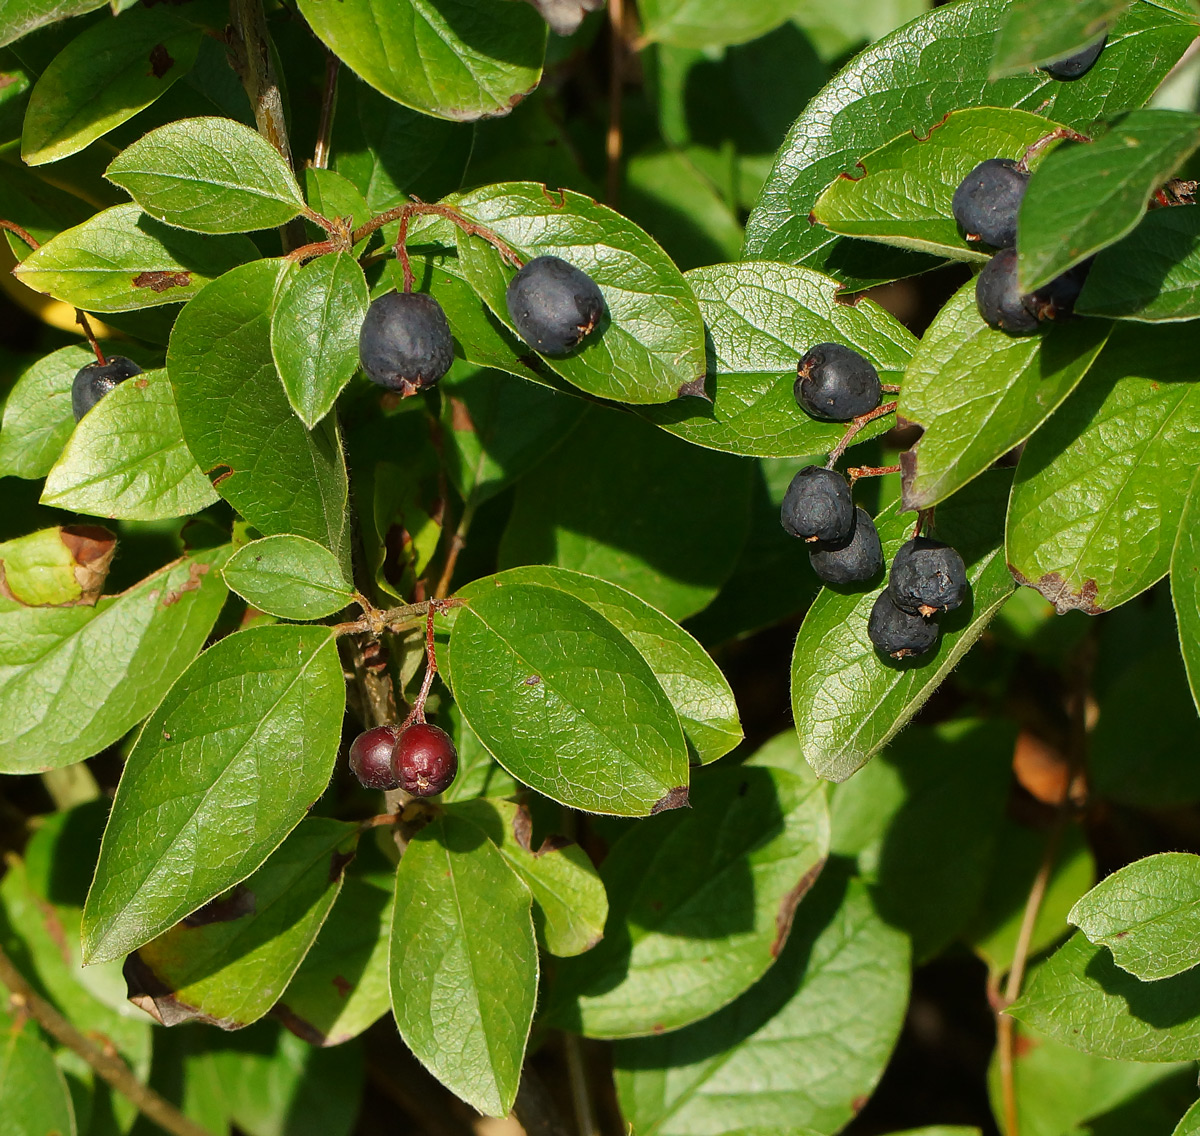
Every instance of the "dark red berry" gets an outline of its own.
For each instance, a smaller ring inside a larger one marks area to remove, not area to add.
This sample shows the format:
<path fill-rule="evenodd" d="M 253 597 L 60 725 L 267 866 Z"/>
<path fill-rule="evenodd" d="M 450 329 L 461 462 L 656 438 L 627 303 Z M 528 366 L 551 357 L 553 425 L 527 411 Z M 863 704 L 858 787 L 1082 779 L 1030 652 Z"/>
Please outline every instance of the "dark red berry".
<path fill-rule="evenodd" d="M 445 791 L 455 779 L 458 766 L 457 752 L 450 736 L 438 727 L 425 723 L 414 723 L 404 730 L 396 744 L 394 754 L 394 764 L 400 787 L 414 796 L 429 797 Z"/>
<path fill-rule="evenodd" d="M 395 771 L 393 756 L 399 734 L 398 728 L 391 725 L 382 725 L 361 733 L 351 745 L 349 753 L 350 768 L 364 787 L 386 791 L 400 787 L 400 780 Z"/>

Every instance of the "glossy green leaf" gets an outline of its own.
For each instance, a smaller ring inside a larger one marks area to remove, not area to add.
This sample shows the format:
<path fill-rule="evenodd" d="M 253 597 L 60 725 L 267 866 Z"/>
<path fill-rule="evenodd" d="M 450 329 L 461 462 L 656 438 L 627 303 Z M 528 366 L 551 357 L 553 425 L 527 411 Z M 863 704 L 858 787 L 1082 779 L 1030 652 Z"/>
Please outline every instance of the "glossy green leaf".
<path fill-rule="evenodd" d="M 567 356 L 543 357 L 544 366 L 590 394 L 632 403 L 663 403 L 678 397 L 684 388 L 703 377 L 705 369 L 704 329 L 696 300 L 679 270 L 649 235 L 619 214 L 581 194 L 567 190 L 551 191 L 536 182 L 513 182 L 487 187 L 448 199 L 466 215 L 493 230 L 526 261 L 542 254 L 562 257 L 592 277 L 604 295 L 607 313 L 583 345 Z M 514 272 L 482 238 L 459 235 L 459 261 L 468 280 L 504 326 L 513 332 L 504 292 Z"/>
<path fill-rule="evenodd" d="M 196 1019 L 229 1030 L 242 1028 L 261 1018 L 283 993 L 314 940 L 340 892 L 344 867 L 354 855 L 359 833 L 358 825 L 321 817 L 304 819 L 250 877 L 140 948 L 125 964 L 132 1000 L 166 1026 Z"/>
<path fill-rule="evenodd" d="M 329 219 L 349 217 L 355 228 L 364 224 L 372 217 L 372 210 L 354 182 L 334 170 L 309 166 L 304 172 L 306 197 L 310 205 L 316 212 Z"/>
<path fill-rule="evenodd" d="M 214 623 L 227 593 L 217 570 L 227 552 L 224 548 L 195 554 L 166 567 L 120 595 L 104 597 L 93 607 L 31 609 L 0 598 L 0 773 L 30 773 L 64 766 L 93 755 L 117 740 L 154 708 L 196 655 Z"/>
<path fill-rule="evenodd" d="M 121 383 L 80 420 L 57 462 L 48 473 L 41 503 L 90 515 L 117 519 L 154 520 L 185 516 L 198 511 L 219 499 L 183 441 L 178 414 L 166 370 L 155 370 Z"/>
<path fill-rule="evenodd" d="M 581 600 L 555 589 L 529 583 L 481 590 L 457 616 L 450 643 L 456 701 L 469 725 L 499 762 L 516 778 L 555 800 L 586 811 L 643 816 L 688 781 L 687 750 L 679 719 L 646 661 L 618 628 Z"/>
<path fill-rule="evenodd" d="M 340 738 L 345 695 L 341 664 L 327 628 L 276 625 L 247 629 L 217 642 L 192 664 L 147 722 L 125 765 L 84 916 L 85 956 L 91 962 L 117 957 L 143 944 L 248 876 L 276 849 L 327 785 Z"/>
<path fill-rule="evenodd" d="M 281 618 L 295 620 L 315 620 L 338 612 L 353 599 L 353 590 L 346 581 L 337 558 L 323 546 L 305 538 L 287 534 L 282 534 L 252 541 L 238 549 L 225 565 L 223 572 L 227 585 L 259 610 Z"/>
<path fill-rule="evenodd" d="M 0 1008 L 0 1135 L 5 1136 L 28 1136 L 33 1133 L 45 1133 L 49 1136 L 75 1136 L 77 1131 L 74 1111 L 66 1081 L 49 1048 L 41 1039 L 37 1025 L 31 1017 L 13 1019 L 5 1008 Z"/>
<path fill-rule="evenodd" d="M 1149 211 L 1131 234 L 1098 254 L 1075 308 L 1078 313 L 1149 322 L 1200 319 L 1200 206 L 1182 206 Z"/>
<path fill-rule="evenodd" d="M 1013 107 L 1042 115 L 1084 132 L 1102 112 L 1143 104 L 1193 39 L 1195 28 L 1188 18 L 1141 0 L 1118 22 L 1098 63 L 1082 78 L 1065 84 L 1039 72 L 988 81 L 995 38 L 1008 9 L 1007 0 L 964 0 L 936 8 L 879 40 L 857 56 L 808 104 L 789 132 L 747 225 L 745 256 L 806 264 L 857 285 L 919 271 L 934 263 L 927 258 L 905 259 L 908 266 L 884 272 L 879 252 L 809 225 L 808 216 L 818 195 L 841 172 L 853 172 L 854 163 L 906 128 L 922 138 L 949 112 L 973 106 Z"/>
<path fill-rule="evenodd" d="M 104 0 L 0 0 L 0 46 L 4 46 L 47 24 L 85 13 L 103 6 Z"/>
<path fill-rule="evenodd" d="M 1180 631 L 1179 640 L 1195 705 L 1200 709 L 1200 468 L 1193 478 L 1180 520 L 1170 566 L 1172 598 Z"/>
<path fill-rule="evenodd" d="M 1029 293 L 1134 230 L 1154 192 L 1200 144 L 1200 116 L 1171 110 L 1134 110 L 1115 118 L 1108 130 L 1089 143 L 1067 143 L 1048 156 L 1031 179 L 1019 210 L 1018 269 L 1022 291 Z"/>
<path fill-rule="evenodd" d="M 1110 325 L 1100 320 L 1058 322 L 1039 336 L 1012 337 L 985 324 L 977 311 L 973 280 L 968 282 L 944 305 L 918 346 L 901 383 L 898 414 L 925 429 L 917 443 L 901 457 L 904 504 L 911 509 L 925 509 L 946 498 L 1035 431 L 1071 392 L 1092 366 L 1108 338 Z"/>
<path fill-rule="evenodd" d="M 995 470 L 980 477 L 937 509 L 935 535 L 957 549 L 964 559 L 971 591 L 969 599 L 956 611 L 940 618 L 941 636 L 935 648 L 925 655 L 896 662 L 877 653 L 866 634 L 869 614 L 882 586 L 865 591 L 822 591 L 806 615 L 795 644 L 792 663 L 792 709 L 806 759 L 821 777 L 843 782 L 884 746 L 908 721 L 982 633 L 990 619 L 1011 594 L 1014 586 L 1002 553 L 1003 504 L 1009 485 L 1009 473 Z M 912 534 L 913 517 L 892 506 L 875 519 L 887 561 Z"/>
<path fill-rule="evenodd" d="M 1200 1132 L 1200 1102 L 1196 1102 L 1188 1111 L 1174 1131 L 1173 1136 L 1197 1136 Z"/>
<path fill-rule="evenodd" d="M 358 368 L 358 336 L 368 308 L 368 288 L 361 268 L 348 252 L 317 258 L 284 279 L 277 297 L 271 323 L 271 352 L 292 408 L 310 430 L 331 410 L 337 397 Z"/>
<path fill-rule="evenodd" d="M 1094 944 L 1108 947 L 1117 965 L 1142 980 L 1166 979 L 1200 964 L 1200 856 L 1177 852 L 1150 856 L 1131 863 L 1105 878 L 1074 905 L 1069 918 Z"/>
<path fill-rule="evenodd" d="M 448 709 L 445 727 L 452 734 L 459 758 L 459 775 L 442 797 L 443 802 L 467 801 L 481 796 L 514 797 L 519 791 L 519 787 L 509 774 L 498 764 L 463 718 L 457 706 L 452 704 Z M 442 652 L 440 657 L 443 663 L 449 659 L 448 653 Z"/>
<path fill-rule="evenodd" d="M 616 1083 L 623 1116 L 646 1136 L 712 1136 L 738 1128 L 788 1131 L 802 1124 L 828 1134 L 846 1125 L 879 1080 L 900 1031 L 908 999 L 909 953 L 907 938 L 879 917 L 862 882 L 845 881 L 830 873 L 798 907 L 787 948 L 763 979 L 730 1006 L 692 1027 L 660 1037 L 620 1042 L 615 1046 Z"/>
<path fill-rule="evenodd" d="M 698 299 L 710 339 L 708 389 L 713 403 L 688 398 L 660 407 L 638 408 L 643 417 L 694 444 L 738 454 L 766 457 L 794 457 L 830 451 L 844 433 L 845 425 L 814 420 L 797 406 L 793 392 L 799 358 L 817 343 L 835 341 L 853 347 L 874 364 L 885 383 L 897 383 L 918 343 L 908 330 L 868 298 L 851 305 L 837 302 L 837 281 L 805 268 L 750 260 L 694 270 L 685 277 Z M 865 441 L 894 425 L 894 419 L 884 417 L 862 431 L 857 438 Z"/>
<path fill-rule="evenodd" d="M 1015 0 L 998 33 L 992 65 L 992 76 L 1021 72 L 1032 65 L 1042 64 L 1066 57 L 1095 42 L 1130 5 L 1132 0 L 1080 0 L 1058 9 L 1050 8 L 1036 0 Z"/>
<path fill-rule="evenodd" d="M 629 590 L 677 621 L 707 606 L 731 572 L 748 528 L 748 505 L 754 468 L 752 462 L 698 448 L 673 438 L 636 417 L 593 408 L 563 444 L 538 468 L 538 476 L 522 480 L 500 550 L 500 567 L 544 562 L 602 577 Z M 606 470 L 603 479 L 594 475 L 598 468 Z"/>
<path fill-rule="evenodd" d="M 701 47 L 741 43 L 756 39 L 791 17 L 796 6 L 793 0 L 644 0 L 639 12 L 642 19 L 642 34 L 645 39 L 685 47 Z"/>
<path fill-rule="evenodd" d="M 863 238 L 952 259 L 985 262 L 990 252 L 965 238 L 952 214 L 953 192 L 979 162 L 991 158 L 1021 158 L 1028 146 L 1052 132 L 1058 124 L 1025 111 L 983 106 L 954 112 L 920 138 L 909 130 L 858 161 L 856 171 L 837 177 L 814 203 L 813 218 L 834 233 Z"/>
<path fill-rule="evenodd" d="M 529 6 L 501 0 L 343 0 L 334 7 L 323 0 L 300 0 L 299 9 L 318 37 L 360 77 L 389 98 L 424 113 L 456 121 L 507 114 L 540 80 L 547 31 L 545 23 Z"/>
<path fill-rule="evenodd" d="M 347 542 L 347 477 L 335 420 L 328 417 L 311 432 L 293 415 L 272 360 L 269 333 L 273 295 L 280 269 L 277 261 L 264 260 L 242 266 L 212 283 L 182 312 L 171 335 L 167 363 L 186 443 L 219 493 L 264 534 L 290 533 L 315 540 L 343 559 Z"/>
<path fill-rule="evenodd" d="M 78 152 L 148 106 L 189 71 L 194 64 L 203 34 L 200 28 L 168 8 L 147 9 L 140 6 L 119 18 L 93 24 L 67 45 L 42 72 L 31 93 L 21 138 L 21 159 L 32 167 L 56 161 Z"/>
<path fill-rule="evenodd" d="M 528 583 L 555 588 L 583 601 L 616 627 L 645 659 L 680 719 L 693 759 L 703 765 L 725 755 L 742 740 L 743 735 L 733 694 L 719 668 L 698 642 L 670 619 L 628 591 L 599 578 L 559 568 L 537 565 L 515 568 L 471 583 L 456 593 L 468 601 L 494 588 Z"/>
<path fill-rule="evenodd" d="M 1194 334 L 1185 326 L 1154 329 L 1120 324 L 1094 366 L 1088 380 L 1029 442 L 1019 464 L 1008 511 L 1007 557 L 1017 579 L 1035 587 L 1062 612 L 1076 608 L 1092 614 L 1118 606 L 1144 590 L 1166 572 L 1196 459 L 1193 439 L 1200 430 L 1200 385 L 1194 384 Z"/>
<path fill-rule="evenodd" d="M 578 955 L 594 947 L 602 937 L 609 907 L 603 882 L 581 846 L 556 836 L 548 837 L 537 850 L 531 846 L 532 820 L 526 806 L 506 800 L 479 798 L 450 807 L 451 814 L 469 821 L 484 831 L 533 895 L 535 926 L 549 953 L 562 957 Z"/>
<path fill-rule="evenodd" d="M 708 1016 L 741 995 L 772 966 L 786 942 L 793 915 L 820 872 L 829 848 L 829 824 L 823 787 L 814 777 L 779 769 L 728 766 L 696 775 L 688 807 L 639 824 L 613 845 L 600 870 L 611 900 L 604 940 L 586 955 L 557 965 L 545 1016 L 559 1026 L 594 1037 L 632 1037 L 672 1031 Z"/>
<path fill-rule="evenodd" d="M 190 300 L 208 283 L 237 265 L 256 259 L 259 252 L 247 238 L 235 236 L 214 240 L 172 229 L 143 214 L 139 206 L 128 204 L 105 209 L 80 225 L 63 232 L 29 256 L 15 270 L 16 277 L 35 291 L 43 292 L 67 304 L 98 312 L 122 312 Z"/>
<path fill-rule="evenodd" d="M 109 166 L 105 176 L 126 191 L 147 214 L 171 225 L 203 233 L 224 234 L 272 228 L 286 223 L 305 209 L 303 198 L 293 175 L 278 151 L 258 132 L 239 122 L 217 116 L 176 120 L 149 133 L 124 150 Z"/>
<path fill-rule="evenodd" d="M 449 816 L 429 823 L 408 845 L 397 872 L 390 959 L 392 1006 L 399 1032 L 416 1057 L 447 1087 L 486 1115 L 507 1116 L 515 1098 L 536 1000 L 538 965 L 529 891 L 492 843 L 473 825 Z"/>

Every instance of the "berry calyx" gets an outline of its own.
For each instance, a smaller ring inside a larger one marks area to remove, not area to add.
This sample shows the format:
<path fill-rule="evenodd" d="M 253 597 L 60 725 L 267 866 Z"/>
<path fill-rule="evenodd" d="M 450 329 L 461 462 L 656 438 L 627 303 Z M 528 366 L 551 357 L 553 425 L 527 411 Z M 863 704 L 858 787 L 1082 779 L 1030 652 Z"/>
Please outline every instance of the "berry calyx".
<path fill-rule="evenodd" d="M 407 396 L 433 385 L 448 371 L 453 361 L 453 341 L 448 321 L 438 301 L 428 294 L 391 291 L 372 302 L 360 331 L 359 349 L 362 368 L 372 382 Z"/>
<path fill-rule="evenodd" d="M 998 249 L 1014 247 L 1016 242 L 1017 214 L 1029 181 L 1029 173 L 1018 168 L 1018 163 L 1010 159 L 993 158 L 978 164 L 956 188 L 952 202 L 952 214 L 969 241 L 981 241 Z"/>
<path fill-rule="evenodd" d="M 1042 65 L 1039 69 L 1056 79 L 1066 81 L 1077 79 L 1088 72 L 1098 59 L 1107 42 L 1106 34 L 1098 40 L 1070 56 Z"/>
<path fill-rule="evenodd" d="M 872 518 L 860 507 L 855 510 L 853 531 L 849 538 L 837 544 L 819 543 L 809 551 L 810 562 L 816 575 L 824 582 L 834 584 L 847 584 L 871 580 L 885 567 L 882 546 Z"/>
<path fill-rule="evenodd" d="M 361 733 L 349 747 L 349 766 L 363 787 L 387 791 L 400 787 L 400 780 L 394 768 L 393 757 L 400 730 L 391 725 L 382 725 Z"/>
<path fill-rule="evenodd" d="M 813 417 L 825 421 L 849 421 L 878 407 L 881 397 L 881 384 L 875 367 L 859 353 L 841 344 L 822 343 L 810 348 L 798 363 L 794 395 L 799 406 Z"/>
<path fill-rule="evenodd" d="M 917 656 L 929 651 L 937 641 L 939 633 L 938 625 L 934 621 L 904 611 L 895 605 L 888 590 L 885 589 L 876 600 L 869 617 L 868 626 L 868 636 L 876 649 L 894 659 Z"/>
<path fill-rule="evenodd" d="M 452 740 L 446 732 L 425 722 L 415 722 L 404 729 L 395 745 L 393 764 L 401 788 L 414 796 L 429 797 L 445 791 L 455 779 L 458 766 L 457 752 Z"/>
<path fill-rule="evenodd" d="M 829 544 L 837 544 L 850 538 L 854 529 L 855 515 L 850 488 L 844 477 L 834 471 L 816 466 L 807 466 L 796 473 L 788 487 L 781 508 L 781 525 L 791 535 L 813 543 L 819 541 Z"/>
<path fill-rule="evenodd" d="M 89 363 L 79 370 L 72 383 L 72 409 L 76 423 L 114 388 L 127 379 L 143 372 L 142 368 L 127 357 L 113 355 L 104 363 L 97 362 Z"/>
<path fill-rule="evenodd" d="M 888 592 L 897 607 L 911 614 L 928 616 L 953 610 L 963 603 L 968 586 L 964 562 L 957 551 L 943 542 L 925 537 L 915 537 L 900 548 L 893 560 L 889 577 Z"/>
<path fill-rule="evenodd" d="M 509 284 L 506 293 L 506 302 L 510 318 L 525 342 L 539 352 L 551 355 L 563 355 L 575 348 L 597 326 L 605 311 L 603 293 L 592 278 L 576 267 L 558 257 L 546 255 L 533 258 L 521 268 Z"/>

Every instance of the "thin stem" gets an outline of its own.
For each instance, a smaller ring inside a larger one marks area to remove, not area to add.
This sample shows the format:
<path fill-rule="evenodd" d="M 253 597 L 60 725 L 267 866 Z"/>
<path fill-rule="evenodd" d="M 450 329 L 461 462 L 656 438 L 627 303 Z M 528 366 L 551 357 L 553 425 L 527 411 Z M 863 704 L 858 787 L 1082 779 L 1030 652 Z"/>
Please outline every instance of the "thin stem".
<path fill-rule="evenodd" d="M 370 609 L 359 620 L 333 625 L 332 629 L 336 637 L 354 634 L 368 633 L 378 635 L 388 630 L 398 630 L 401 626 L 426 615 L 431 601 L 426 600 L 412 604 L 402 605 L 388 610 Z M 451 599 L 436 601 L 444 608 L 458 606 L 462 601 Z"/>
<path fill-rule="evenodd" d="M 12 1003 L 27 1013 L 49 1034 L 80 1057 L 107 1083 L 131 1101 L 143 1115 L 163 1130 L 176 1136 L 211 1136 L 206 1130 L 191 1120 L 157 1092 L 139 1081 L 117 1055 L 109 1053 L 83 1035 L 52 1006 L 38 995 L 15 967 L 6 953 L 0 947 L 0 981 L 10 990 Z"/>
<path fill-rule="evenodd" d="M 331 138 L 337 95 L 337 86 L 341 60 L 334 53 L 326 50 L 326 69 L 318 132 L 311 164 L 314 169 L 326 169 L 329 161 Z"/>
<path fill-rule="evenodd" d="M 1034 157 L 1053 142 L 1064 139 L 1084 143 L 1091 143 L 1091 138 L 1065 127 L 1060 127 L 1033 142 L 1025 151 L 1017 163 L 1017 169 L 1023 173 L 1027 173 L 1029 169 L 1029 163 Z"/>
<path fill-rule="evenodd" d="M 433 598 L 427 602 L 426 623 L 426 668 L 421 687 L 409 715 L 402 724 L 403 728 L 414 722 L 425 723 L 424 708 L 437 672 L 434 626 L 434 617 L 438 611 L 455 604 Z"/>
<path fill-rule="evenodd" d="M 563 1039 L 569 1080 L 578 1136 L 598 1136 L 599 1129 L 596 1121 L 588 1084 L 586 1067 L 583 1057 L 580 1038 L 573 1034 L 564 1032 Z"/>
<path fill-rule="evenodd" d="M 0 219 L 0 228 L 9 231 L 15 235 L 32 249 L 35 251 L 40 247 L 40 243 L 27 232 L 24 228 L 13 222 L 6 220 Z"/>
<path fill-rule="evenodd" d="M 622 111 L 625 63 L 627 50 L 624 37 L 624 0 L 609 0 L 610 52 L 609 120 L 606 137 L 606 204 L 616 207 L 620 182 L 620 168 L 623 146 Z"/>
<path fill-rule="evenodd" d="M 880 467 L 866 466 L 848 468 L 847 472 L 851 486 L 859 479 L 864 477 L 881 476 L 900 472 L 901 468 L 898 464 Z"/>
<path fill-rule="evenodd" d="M 405 294 L 412 293 L 414 277 L 409 256 L 406 245 L 411 214 L 406 212 L 401 215 L 396 241 L 394 248 L 395 254 L 401 266 L 403 278 L 403 290 Z"/>
<path fill-rule="evenodd" d="M 922 530 L 933 517 L 934 509 L 926 509 L 918 510 L 917 517 L 913 532 L 913 539 L 918 538 L 921 534 Z"/>
<path fill-rule="evenodd" d="M 466 536 L 473 518 L 475 508 L 474 497 L 467 501 L 451 541 L 444 566 L 434 593 L 435 599 L 442 600 L 448 594 L 459 554 L 466 544 Z"/>
<path fill-rule="evenodd" d="M 88 319 L 86 314 L 76 307 L 76 321 L 83 331 L 99 363 L 103 366 L 107 362 Z"/>
<path fill-rule="evenodd" d="M 895 411 L 897 404 L 896 400 L 882 404 L 868 413 L 859 416 L 851 420 L 839 442 L 829 454 L 826 469 L 832 469 L 840 458 L 855 436 L 870 422 Z"/>
<path fill-rule="evenodd" d="M 450 221 L 467 234 L 481 237 L 493 246 L 507 262 L 518 268 L 523 266 L 523 260 L 501 237 L 492 230 L 467 218 L 454 207 L 415 200 L 379 214 L 352 232 L 351 241 L 354 246 L 375 231 L 392 221 L 418 215 L 430 215 L 442 217 Z M 403 229 L 407 239 L 407 228 Z"/>
<path fill-rule="evenodd" d="M 880 387 L 881 391 L 885 393 L 891 393 L 896 394 L 900 393 L 901 389 L 900 384 L 881 384 Z"/>

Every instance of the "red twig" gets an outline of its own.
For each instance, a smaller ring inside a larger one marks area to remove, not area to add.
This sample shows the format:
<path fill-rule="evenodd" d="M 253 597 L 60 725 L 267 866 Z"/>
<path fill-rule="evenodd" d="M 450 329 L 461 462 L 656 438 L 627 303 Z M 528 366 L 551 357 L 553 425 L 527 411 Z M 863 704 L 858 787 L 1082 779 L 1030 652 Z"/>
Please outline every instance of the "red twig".
<path fill-rule="evenodd" d="M 103 366 L 107 362 L 88 319 L 86 314 L 82 310 L 75 308 L 76 321 L 83 331 L 99 363 Z"/>
<path fill-rule="evenodd" d="M 28 233 L 24 228 L 13 222 L 0 219 L 0 228 L 13 233 L 33 250 L 36 251 L 40 246 L 39 242 Z"/>
<path fill-rule="evenodd" d="M 879 476 L 900 472 L 901 466 L 897 465 L 878 467 L 867 466 L 852 467 L 847 470 L 851 486 L 859 479 L 864 477 Z"/>
<path fill-rule="evenodd" d="M 523 267 L 524 261 L 499 235 L 485 226 L 470 220 L 454 207 L 415 200 L 377 215 L 354 231 L 351 236 L 351 244 L 356 244 L 391 221 L 398 220 L 402 221 L 401 230 L 407 240 L 407 227 L 404 223 L 407 218 L 419 215 L 439 216 L 450 221 L 467 234 L 481 237 L 494 247 L 507 262 L 518 268 Z M 398 235 L 397 248 L 397 257 L 401 259 L 399 249 L 400 242 Z"/>
<path fill-rule="evenodd" d="M 1091 138 L 1065 127 L 1060 127 L 1038 139 L 1027 148 L 1017 163 L 1017 169 L 1023 173 L 1028 172 L 1030 160 L 1053 142 L 1064 139 L 1084 143 L 1092 142 Z"/>
<path fill-rule="evenodd" d="M 432 599 L 428 602 L 426 617 L 426 669 L 421 688 L 414 702 L 412 709 L 400 728 L 403 729 L 413 723 L 425 723 L 424 708 L 437 671 L 434 630 L 434 618 L 437 612 L 452 606 L 457 606 L 457 601 L 448 601 Z"/>
<path fill-rule="evenodd" d="M 895 411 L 897 404 L 896 400 L 882 404 L 871 411 L 855 418 L 849 423 L 841 439 L 828 456 L 826 468 L 832 469 L 856 435 L 870 422 Z"/>

